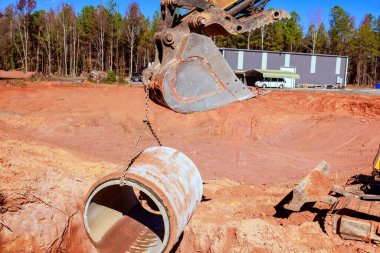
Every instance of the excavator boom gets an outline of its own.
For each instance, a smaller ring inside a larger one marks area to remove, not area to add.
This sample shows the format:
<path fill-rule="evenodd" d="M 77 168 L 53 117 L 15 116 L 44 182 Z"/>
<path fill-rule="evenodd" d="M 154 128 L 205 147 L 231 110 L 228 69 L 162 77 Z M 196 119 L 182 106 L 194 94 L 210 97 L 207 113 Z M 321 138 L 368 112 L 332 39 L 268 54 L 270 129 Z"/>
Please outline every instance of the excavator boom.
<path fill-rule="evenodd" d="M 239 80 L 214 43 L 209 36 L 224 35 L 230 34 L 234 35 L 251 31 L 283 18 L 291 18 L 287 12 L 280 10 L 263 11 L 265 6 L 269 0 L 208 0 L 162 0 L 159 31 L 154 35 L 156 52 L 154 64 L 143 72 L 144 83 L 149 87 L 151 99 L 177 112 L 187 113 L 211 110 L 234 102 L 246 100 L 255 96 L 248 87 Z"/>

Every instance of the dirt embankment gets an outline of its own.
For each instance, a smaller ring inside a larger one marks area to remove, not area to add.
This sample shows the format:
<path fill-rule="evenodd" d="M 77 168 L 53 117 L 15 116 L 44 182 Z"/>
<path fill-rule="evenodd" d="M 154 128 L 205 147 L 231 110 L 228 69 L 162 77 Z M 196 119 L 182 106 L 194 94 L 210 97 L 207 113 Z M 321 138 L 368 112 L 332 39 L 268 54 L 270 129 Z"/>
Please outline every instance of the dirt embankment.
<path fill-rule="evenodd" d="M 214 111 L 181 116 L 157 105 L 152 105 L 152 124 L 164 144 L 181 150 L 197 164 L 205 181 L 204 200 L 198 208 L 184 234 L 176 252 L 375 252 L 376 248 L 367 244 L 343 241 L 338 237 L 330 238 L 323 231 L 323 223 L 320 218 L 324 208 L 293 214 L 287 218 L 276 217 L 274 207 L 293 186 L 294 182 L 299 180 L 322 160 L 327 160 L 335 171 L 334 178 L 343 180 L 353 173 L 369 171 L 377 146 L 380 142 L 380 98 L 371 96 L 289 93 L 274 92 L 266 96 L 231 105 Z M 66 86 L 43 83 L 38 85 L 30 84 L 22 87 L 0 86 L 0 223 L 0 252 L 94 252 L 85 234 L 82 224 L 80 211 L 85 193 L 96 179 L 112 170 L 126 158 L 142 123 L 144 107 L 144 97 L 141 88 L 105 86 Z M 154 139 L 147 134 L 141 148 L 153 145 Z"/>
<path fill-rule="evenodd" d="M 224 177 L 249 183 L 261 183 L 286 182 L 305 175 L 308 170 L 323 160 L 329 162 L 334 170 L 339 171 L 359 167 L 369 167 L 375 151 L 380 141 L 380 112 L 380 98 L 375 96 L 363 96 L 309 93 L 273 92 L 265 96 L 234 104 L 212 111 L 187 115 L 183 115 L 175 113 L 155 104 L 151 104 L 151 113 L 152 125 L 164 145 L 173 147 L 185 153 L 197 164 L 205 178 L 212 179 Z M 132 147 L 140 129 L 143 125 L 144 97 L 142 88 L 135 88 L 108 86 L 56 86 L 50 83 L 43 83 L 22 88 L 0 87 L 0 123 L 15 132 L 52 145 L 56 145 L 92 157 L 96 160 L 120 163 L 128 158 L 128 153 Z M 154 139 L 146 132 L 142 147 L 157 145 Z"/>

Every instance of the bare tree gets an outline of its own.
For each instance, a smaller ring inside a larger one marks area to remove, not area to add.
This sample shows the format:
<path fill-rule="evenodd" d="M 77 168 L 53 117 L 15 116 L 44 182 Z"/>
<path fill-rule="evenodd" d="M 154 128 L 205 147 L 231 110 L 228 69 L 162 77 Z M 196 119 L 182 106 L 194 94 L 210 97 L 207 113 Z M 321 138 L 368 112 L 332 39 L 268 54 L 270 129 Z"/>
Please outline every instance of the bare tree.
<path fill-rule="evenodd" d="M 63 38 L 62 36 L 63 50 L 63 73 L 66 77 L 68 74 L 67 60 L 68 54 L 68 44 L 67 39 L 68 41 L 68 18 L 69 20 L 68 13 L 68 6 L 64 4 L 62 5 L 62 9 L 59 16 L 61 27 L 62 25 Z"/>
<path fill-rule="evenodd" d="M 23 57 L 23 65 L 24 71 L 28 71 L 28 67 L 29 45 L 29 27 L 31 14 L 34 9 L 35 9 L 36 5 L 36 0 L 20 0 L 17 4 L 16 8 L 18 12 L 18 17 L 17 21 L 22 45 Z"/>
<path fill-rule="evenodd" d="M 109 15 L 109 28 L 110 32 L 109 39 L 110 48 L 109 63 L 109 67 L 111 71 L 113 70 L 114 60 L 114 47 L 116 34 L 117 12 L 118 5 L 115 0 L 109 0 L 107 3 L 107 7 Z"/>
<path fill-rule="evenodd" d="M 47 47 L 48 67 L 48 75 L 51 76 L 52 74 L 52 27 L 54 20 L 54 12 L 51 8 L 50 11 L 45 15 L 46 21 L 46 35 Z"/>
<path fill-rule="evenodd" d="M 115 57 L 116 58 L 115 61 L 116 71 L 119 76 L 121 74 L 120 67 L 122 65 L 120 61 L 122 60 L 120 59 L 125 59 L 120 57 L 120 49 L 119 51 L 120 46 L 120 42 L 125 30 L 124 28 L 125 22 L 122 21 L 122 19 L 121 15 L 116 15 L 115 20 L 115 43 L 116 50 Z"/>
<path fill-rule="evenodd" d="M 249 51 L 250 47 L 251 33 L 252 32 L 251 29 L 248 33 L 247 44 L 247 48 Z"/>
<path fill-rule="evenodd" d="M 104 71 L 104 65 L 105 47 L 106 33 L 108 26 L 108 17 L 107 10 L 102 6 L 98 6 L 96 14 L 95 23 L 96 21 L 96 29 L 97 35 L 95 46 L 98 52 L 98 62 L 100 66 L 101 71 Z"/>
<path fill-rule="evenodd" d="M 134 51 L 136 44 L 137 37 L 141 29 L 141 25 L 142 15 L 138 5 L 136 2 L 134 2 L 130 4 L 126 13 L 125 22 L 126 35 L 130 46 L 130 56 L 129 73 L 129 77 L 133 76 L 132 75 L 133 69 L 133 59 Z"/>
<path fill-rule="evenodd" d="M 308 33 L 306 37 L 306 46 L 311 53 L 314 54 L 316 53 L 316 47 L 319 35 L 319 28 L 322 22 L 322 14 L 321 9 L 317 9 L 311 13 L 310 16 L 311 24 L 310 24 Z"/>
<path fill-rule="evenodd" d="M 309 28 L 308 35 L 307 33 L 306 40 L 306 46 L 308 50 L 309 51 L 313 54 L 317 53 L 316 52 L 316 46 L 318 38 L 318 34 L 319 30 L 315 25 L 316 24 L 311 24 Z"/>
<path fill-rule="evenodd" d="M 261 29 L 261 50 L 264 50 L 264 42 L 266 31 L 264 26 L 262 26 Z"/>

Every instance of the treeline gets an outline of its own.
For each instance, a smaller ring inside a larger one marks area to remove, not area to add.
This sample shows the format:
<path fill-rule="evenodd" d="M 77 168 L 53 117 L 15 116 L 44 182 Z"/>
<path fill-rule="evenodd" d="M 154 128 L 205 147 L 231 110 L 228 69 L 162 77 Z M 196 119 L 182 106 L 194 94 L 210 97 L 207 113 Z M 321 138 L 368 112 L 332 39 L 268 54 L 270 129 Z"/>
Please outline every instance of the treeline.
<path fill-rule="evenodd" d="M 122 15 L 115 0 L 109 0 L 106 5 L 86 6 L 78 12 L 70 5 L 64 4 L 55 10 L 36 10 L 36 0 L 20 0 L 14 5 L 10 5 L 0 12 L 0 69 L 8 70 L 17 69 L 40 72 L 46 75 L 75 76 L 92 70 L 113 71 L 118 76 L 130 76 L 132 72 L 140 72 L 150 62 L 154 60 L 154 45 L 152 39 L 158 28 L 159 16 L 157 11 L 150 19 L 144 16 L 136 2 L 132 3 Z M 357 29 L 355 25 L 354 18 L 338 5 L 330 11 L 329 27 L 328 31 L 317 11 L 306 33 L 300 24 L 300 16 L 295 12 L 291 13 L 292 19 L 280 21 L 249 33 L 236 36 L 218 36 L 214 38 L 217 45 L 221 47 L 242 48 L 264 50 L 300 52 L 306 52 L 316 54 L 330 54 L 345 55 L 350 57 L 349 71 L 349 82 L 360 85 L 371 85 L 380 80 L 380 18 L 368 13 Z"/>
<path fill-rule="evenodd" d="M 154 49 L 152 38 L 158 27 L 158 12 L 152 20 L 143 16 L 137 3 L 131 3 L 123 16 L 118 10 L 118 6 L 115 0 L 109 0 L 106 5 L 86 6 L 77 13 L 71 5 L 64 4 L 56 10 L 36 10 L 36 0 L 20 0 L 14 5 L 10 5 L 0 12 L 0 69 L 8 70 L 17 69 L 40 72 L 46 75 L 73 76 L 96 69 L 102 71 L 113 71 L 119 76 L 130 75 L 134 72 L 140 71 L 150 61 L 154 58 Z"/>

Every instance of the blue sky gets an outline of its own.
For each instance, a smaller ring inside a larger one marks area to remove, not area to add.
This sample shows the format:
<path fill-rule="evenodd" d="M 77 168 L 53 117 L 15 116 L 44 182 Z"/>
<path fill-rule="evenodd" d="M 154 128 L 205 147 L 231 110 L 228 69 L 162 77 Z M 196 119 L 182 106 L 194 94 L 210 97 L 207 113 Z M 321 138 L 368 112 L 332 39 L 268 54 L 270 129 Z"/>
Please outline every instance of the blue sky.
<path fill-rule="evenodd" d="M 333 6 L 338 5 L 345 9 L 351 15 L 355 17 L 356 23 L 358 25 L 367 13 L 371 13 L 376 16 L 380 16 L 380 0 L 364 0 L 360 1 L 354 0 L 271 0 L 268 6 L 289 11 L 295 10 L 301 15 L 301 22 L 305 29 L 309 26 L 314 16 L 319 16 L 322 21 L 328 25 L 329 11 Z M 106 4 L 107 0 L 37 0 L 37 9 L 44 9 L 55 8 L 64 2 L 67 3 L 72 3 L 78 12 L 83 6 L 88 5 Z M 149 16 L 157 9 L 158 9 L 160 0 L 137 0 L 144 15 Z M 119 8 L 120 12 L 124 13 L 127 7 L 133 0 L 124 0 L 120 1 L 116 1 L 119 3 Z M 11 3 L 17 2 L 17 0 L 0 0 L 0 10 Z"/>

